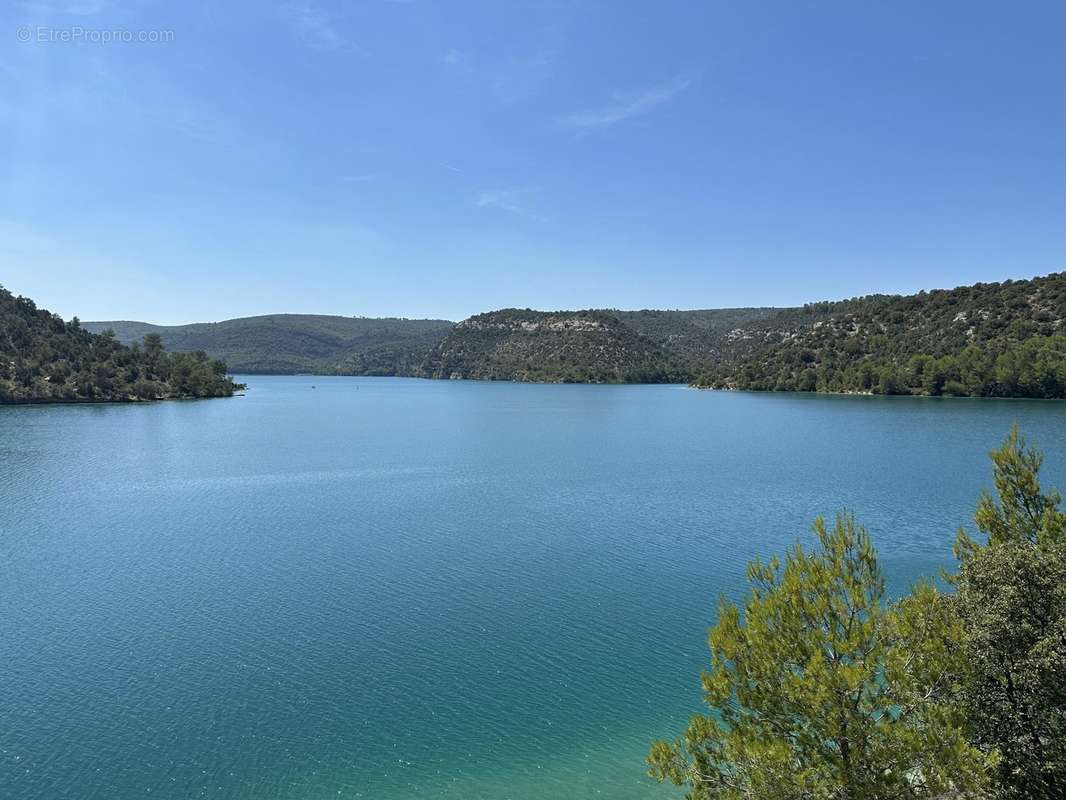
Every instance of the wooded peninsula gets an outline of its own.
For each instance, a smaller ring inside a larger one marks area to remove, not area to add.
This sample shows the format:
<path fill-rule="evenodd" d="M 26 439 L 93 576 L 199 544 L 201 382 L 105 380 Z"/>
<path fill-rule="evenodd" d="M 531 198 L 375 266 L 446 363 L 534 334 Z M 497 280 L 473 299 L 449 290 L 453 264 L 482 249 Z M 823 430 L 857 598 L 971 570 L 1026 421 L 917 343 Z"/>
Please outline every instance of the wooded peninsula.
<path fill-rule="evenodd" d="M 229 397 L 242 386 L 226 375 L 226 366 L 202 352 L 167 353 L 158 334 L 147 334 L 142 342 L 128 346 L 119 342 L 111 331 L 95 334 L 83 328 L 76 317 L 69 322 L 35 305 L 29 298 L 16 297 L 0 286 L 0 403 L 124 402 L 184 398 Z"/>

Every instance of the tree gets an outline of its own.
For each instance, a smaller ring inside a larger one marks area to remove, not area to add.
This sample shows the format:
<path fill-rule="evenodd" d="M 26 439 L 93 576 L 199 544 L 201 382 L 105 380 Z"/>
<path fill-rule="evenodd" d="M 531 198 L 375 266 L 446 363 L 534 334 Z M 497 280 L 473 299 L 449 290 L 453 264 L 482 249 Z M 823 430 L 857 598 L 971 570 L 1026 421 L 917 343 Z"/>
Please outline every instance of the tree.
<path fill-rule="evenodd" d="M 878 390 L 879 394 L 890 395 L 902 393 L 901 384 L 897 370 L 891 365 L 887 365 L 883 369 L 880 375 Z"/>
<path fill-rule="evenodd" d="M 962 696 L 963 708 L 971 722 L 974 742 L 988 752 L 997 751 L 1000 761 L 994 777 L 998 796 L 1008 798 L 1060 798 L 1066 791 L 1066 514 L 1059 509 L 1061 498 L 1056 491 L 1043 492 L 1038 475 L 1044 457 L 1036 450 L 1027 446 L 1015 426 L 1001 448 L 992 453 L 996 498 L 983 491 L 974 518 L 987 543 L 981 546 L 960 528 L 955 549 L 960 562 L 955 603 L 966 632 L 967 671 Z"/>
<path fill-rule="evenodd" d="M 817 387 L 817 374 L 815 369 L 811 368 L 806 368 L 801 371 L 797 389 L 800 391 L 808 392 L 815 391 Z"/>
<path fill-rule="evenodd" d="M 958 362 L 960 377 L 960 382 L 964 387 L 965 394 L 976 396 L 982 396 L 988 393 L 988 386 L 992 369 L 992 361 L 988 354 L 981 348 L 975 345 L 969 345 L 959 353 Z"/>
<path fill-rule="evenodd" d="M 157 369 L 164 350 L 160 334 L 156 333 L 149 333 L 144 336 L 143 340 L 145 353 L 147 362 L 151 368 Z"/>
<path fill-rule="evenodd" d="M 810 554 L 798 545 L 783 560 L 750 563 L 747 576 L 752 586 L 742 617 L 737 605 L 721 600 L 717 625 L 710 632 L 711 667 L 701 679 L 710 715 L 694 715 L 681 741 L 654 743 L 648 758 L 651 777 L 687 786 L 690 800 L 757 798 L 764 800 L 872 800 L 977 793 L 990 761 L 964 740 L 961 716 L 951 700 L 961 670 L 961 626 L 932 584 L 920 584 L 901 602 L 886 604 L 884 581 L 869 536 L 851 517 L 841 515 L 831 531 L 820 518 L 813 526 L 821 547 Z"/>
<path fill-rule="evenodd" d="M 1008 543 L 1047 545 L 1066 539 L 1066 514 L 1059 509 L 1061 494 L 1054 490 L 1044 493 L 1039 480 L 1039 474 L 1044 458 L 1043 453 L 1026 445 L 1016 424 L 1000 448 L 990 453 L 993 464 L 993 480 L 996 491 L 995 497 L 986 490 L 982 491 L 974 518 L 978 530 L 986 535 L 988 548 Z M 964 563 L 982 547 L 969 536 L 963 527 L 958 530 L 955 548 L 957 557 Z"/>

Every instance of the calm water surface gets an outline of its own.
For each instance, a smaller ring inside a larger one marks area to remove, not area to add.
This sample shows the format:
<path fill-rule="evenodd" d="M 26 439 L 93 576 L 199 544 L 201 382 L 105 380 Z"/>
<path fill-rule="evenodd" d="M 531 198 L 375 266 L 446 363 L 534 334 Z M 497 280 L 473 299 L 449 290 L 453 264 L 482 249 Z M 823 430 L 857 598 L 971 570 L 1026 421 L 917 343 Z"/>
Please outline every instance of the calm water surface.
<path fill-rule="evenodd" d="M 651 738 L 676 734 L 699 703 L 698 675 L 717 596 L 742 591 L 745 560 L 810 538 L 811 518 L 848 506 L 872 530 L 894 590 L 949 563 L 951 540 L 990 477 L 986 455 L 1015 421 L 1048 452 L 1047 481 L 1066 487 L 1066 403 L 697 393 L 680 387 L 545 386 L 385 379 L 252 377 L 246 398 L 150 405 L 0 408 L 0 798 L 22 799 L 233 798 L 312 800 L 328 798 L 673 798 L 644 777 L 642 759 Z"/>

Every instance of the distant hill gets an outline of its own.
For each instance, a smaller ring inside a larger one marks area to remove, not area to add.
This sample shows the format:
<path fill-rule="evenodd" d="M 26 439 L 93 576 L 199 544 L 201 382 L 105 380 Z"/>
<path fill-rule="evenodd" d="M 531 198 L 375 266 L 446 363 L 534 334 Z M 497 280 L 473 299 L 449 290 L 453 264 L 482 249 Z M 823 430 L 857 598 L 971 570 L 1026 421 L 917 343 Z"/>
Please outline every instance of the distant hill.
<path fill-rule="evenodd" d="M 544 312 L 522 309 L 506 309 L 477 315 L 459 323 L 431 352 L 423 368 L 427 377 L 553 382 L 615 383 L 620 382 L 662 382 L 677 378 L 670 373 L 669 358 L 660 346 L 623 323 L 615 314 L 597 310 Z"/>
<path fill-rule="evenodd" d="M 1066 272 L 1028 280 L 976 285 L 904 296 L 882 295 L 810 303 L 802 307 L 624 311 L 607 309 L 547 312 L 512 308 L 478 314 L 457 324 L 441 320 L 374 319 L 305 315 L 272 315 L 193 325 L 158 327 L 136 322 L 86 322 L 90 330 L 114 329 L 119 339 L 128 343 L 155 331 L 172 350 L 200 350 L 227 361 L 235 372 L 359 374 L 549 382 L 687 382 L 703 387 L 763 390 L 1042 397 L 1066 397 Z"/>
<path fill-rule="evenodd" d="M 477 315 L 459 323 L 432 351 L 422 371 L 428 377 L 554 382 L 624 383 L 641 382 L 688 382 L 718 362 L 720 343 L 729 331 L 743 324 L 753 324 L 777 312 L 772 307 L 683 311 L 653 310 L 630 311 L 598 310 L 542 312 L 528 309 L 505 309 Z"/>
<path fill-rule="evenodd" d="M 29 403 L 148 400 L 158 399 L 231 396 L 237 386 L 226 375 L 226 367 L 222 362 L 210 359 L 203 353 L 167 353 L 158 338 L 150 337 L 140 344 L 129 347 L 110 336 L 95 334 L 81 326 L 76 318 L 69 322 L 37 306 L 31 299 L 14 295 L 0 287 L 0 403 Z"/>
<path fill-rule="evenodd" d="M 86 329 L 97 332 L 111 328 L 121 342 L 134 342 L 150 332 L 159 334 L 167 348 L 177 350 L 202 350 L 225 361 L 233 372 L 253 374 L 291 374 L 302 373 L 368 375 L 412 375 L 417 373 L 431 349 L 454 326 L 451 321 L 386 318 L 378 319 L 321 315 L 276 314 L 235 319 L 214 323 L 202 323 L 174 326 L 159 326 L 134 321 L 100 321 L 83 323 Z"/>
<path fill-rule="evenodd" d="M 1066 272 L 1033 279 L 982 284 L 908 295 L 875 295 L 843 301 L 814 303 L 799 309 L 784 310 L 727 334 L 720 344 L 721 357 L 699 380 L 698 385 L 722 388 L 901 394 L 996 396 L 1048 398 L 1066 398 Z"/>
<path fill-rule="evenodd" d="M 169 349 L 203 351 L 226 362 L 235 373 L 288 374 L 298 373 L 482 378 L 503 380 L 618 382 L 690 381 L 717 362 L 718 344 L 729 330 L 764 319 L 779 310 L 771 308 L 684 311 L 643 310 L 639 311 L 594 310 L 578 312 L 544 312 L 509 309 L 478 315 L 457 325 L 446 320 L 378 319 L 317 315 L 270 315 L 177 326 L 160 326 L 135 321 L 100 321 L 84 323 L 85 328 L 99 333 L 110 328 L 122 342 L 137 342 L 147 333 L 158 333 Z M 579 318 L 590 324 L 564 324 L 562 320 Z"/>

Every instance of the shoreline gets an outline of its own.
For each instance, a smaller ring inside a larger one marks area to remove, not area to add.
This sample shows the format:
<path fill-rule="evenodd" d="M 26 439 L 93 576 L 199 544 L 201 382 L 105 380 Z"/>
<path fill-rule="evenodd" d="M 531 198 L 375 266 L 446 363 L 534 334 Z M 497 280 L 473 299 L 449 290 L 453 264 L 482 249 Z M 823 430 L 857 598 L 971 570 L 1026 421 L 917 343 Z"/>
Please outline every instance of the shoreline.
<path fill-rule="evenodd" d="M 791 390 L 783 391 L 768 389 L 745 389 L 722 387 L 703 386 L 687 381 L 641 382 L 612 381 L 608 382 L 576 381 L 524 380 L 511 379 L 434 377 L 409 375 L 330 374 L 310 373 L 235 373 L 244 377 L 295 377 L 400 379 L 438 382 L 503 383 L 522 385 L 581 386 L 678 386 L 698 391 L 744 393 L 770 395 L 853 397 L 897 397 L 966 400 L 1035 400 L 1059 402 L 1066 398 L 1045 398 L 1021 396 L 963 395 L 953 395 L 949 394 L 935 395 L 906 393 L 884 394 L 868 391 L 851 391 L 827 392 Z"/>
<path fill-rule="evenodd" d="M 1032 397 L 1016 395 L 999 396 L 995 395 L 963 395 L 945 394 L 937 395 L 906 393 L 883 394 L 870 391 L 844 391 L 836 392 L 822 391 L 746 389 L 723 387 L 702 386 L 695 384 L 689 384 L 688 388 L 699 391 L 743 393 L 767 395 L 788 395 L 852 397 L 907 398 L 918 398 L 932 400 L 1018 400 L 1054 402 L 1062 402 L 1065 398 Z"/>
<path fill-rule="evenodd" d="M 212 395 L 201 397 L 186 395 L 167 397 L 111 399 L 35 399 L 0 401 L 0 407 L 11 406 L 83 405 L 129 405 L 161 403 L 175 401 L 187 401 L 225 399 L 244 396 L 242 393 L 235 392 L 231 394 Z"/>
<path fill-rule="evenodd" d="M 700 392 L 717 392 L 785 396 L 865 397 L 894 398 L 918 398 L 930 400 L 962 400 L 985 401 L 995 400 L 1061 402 L 1066 398 L 1050 398 L 1019 396 L 963 395 L 935 395 L 907 393 L 883 394 L 870 391 L 815 391 L 756 389 L 705 386 L 685 381 L 641 382 L 609 381 L 566 381 L 452 377 L 436 377 L 404 375 L 335 374 L 309 373 L 237 373 L 244 378 L 307 378 L 328 379 L 335 378 L 394 379 L 439 382 L 489 383 L 540 386 L 608 386 L 621 387 L 648 386 L 681 387 Z M 7 406 L 96 405 L 127 405 L 204 400 L 227 399 L 246 396 L 244 390 L 231 393 L 199 397 L 186 395 L 168 397 L 107 399 L 29 399 L 0 401 L 0 408 Z"/>

